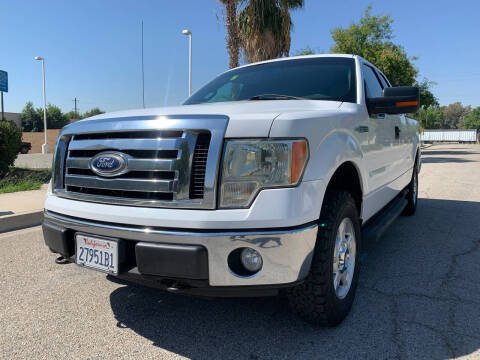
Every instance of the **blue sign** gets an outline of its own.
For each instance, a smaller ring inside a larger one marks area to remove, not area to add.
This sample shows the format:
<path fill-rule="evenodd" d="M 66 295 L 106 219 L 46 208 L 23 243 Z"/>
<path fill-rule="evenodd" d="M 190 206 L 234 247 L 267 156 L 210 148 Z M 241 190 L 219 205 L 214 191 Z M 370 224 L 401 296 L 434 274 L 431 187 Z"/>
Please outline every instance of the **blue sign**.
<path fill-rule="evenodd" d="M 8 92 L 8 73 L 5 71 L 0 70 L 0 91 L 7 92 Z"/>

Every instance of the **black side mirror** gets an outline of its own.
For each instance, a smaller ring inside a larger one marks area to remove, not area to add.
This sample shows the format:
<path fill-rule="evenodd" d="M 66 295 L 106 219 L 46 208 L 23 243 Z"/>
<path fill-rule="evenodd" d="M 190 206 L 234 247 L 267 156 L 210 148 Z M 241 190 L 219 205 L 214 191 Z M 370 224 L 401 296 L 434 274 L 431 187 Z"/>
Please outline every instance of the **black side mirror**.
<path fill-rule="evenodd" d="M 398 87 L 392 87 L 383 89 L 383 96 L 381 97 L 367 99 L 367 107 L 370 114 L 377 114 L 381 113 L 392 114 L 396 114 L 413 113 L 417 112 L 420 106 L 419 95 L 419 91 L 418 87 L 408 86 L 400 86 Z"/>

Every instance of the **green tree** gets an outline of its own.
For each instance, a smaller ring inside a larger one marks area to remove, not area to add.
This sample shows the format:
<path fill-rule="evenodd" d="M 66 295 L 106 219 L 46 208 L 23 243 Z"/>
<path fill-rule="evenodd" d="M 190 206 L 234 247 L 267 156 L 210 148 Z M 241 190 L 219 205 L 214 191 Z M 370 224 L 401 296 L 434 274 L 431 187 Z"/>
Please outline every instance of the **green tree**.
<path fill-rule="evenodd" d="M 291 32 L 293 25 L 289 11 L 304 7 L 304 0 L 248 0 L 247 4 L 240 12 L 238 18 L 238 25 L 241 38 L 243 51 L 246 58 L 249 63 L 259 61 L 267 60 L 289 55 L 291 40 Z"/>
<path fill-rule="evenodd" d="M 429 89 L 431 84 L 427 79 L 417 83 L 418 69 L 414 66 L 414 62 L 417 58 L 408 56 L 404 48 L 400 45 L 396 44 L 392 41 L 393 33 L 391 25 L 393 21 L 389 15 L 379 16 L 371 14 L 371 6 L 369 6 L 358 23 L 352 23 L 349 27 L 345 28 L 338 27 L 333 29 L 331 33 L 335 44 L 331 48 L 331 53 L 347 53 L 361 56 L 379 68 L 387 77 L 393 86 L 409 86 L 416 85 L 420 87 L 421 94 L 420 97 L 430 106 L 435 105 L 437 101 Z"/>
<path fill-rule="evenodd" d="M 310 46 L 306 46 L 305 48 L 300 50 L 295 53 L 295 56 L 310 55 L 314 55 L 316 53 Z"/>
<path fill-rule="evenodd" d="M 444 114 L 442 110 L 437 106 L 432 106 L 428 107 L 422 107 L 414 116 L 419 122 L 421 127 L 424 129 L 432 129 L 443 128 L 444 118 Z"/>
<path fill-rule="evenodd" d="M 468 129 L 477 129 L 477 131 L 480 131 L 480 106 L 475 108 L 472 111 L 466 115 L 463 121 L 463 128 Z"/>
<path fill-rule="evenodd" d="M 48 104 L 47 109 L 47 128 L 52 129 L 60 129 L 62 128 L 70 122 L 68 120 L 57 105 Z M 43 119 L 43 109 L 38 107 L 37 111 Z M 42 125 L 42 131 L 43 129 L 43 123 Z"/>
<path fill-rule="evenodd" d="M 444 114 L 444 128 L 451 129 L 459 128 L 463 127 L 463 123 L 464 119 L 471 111 L 471 106 L 463 106 L 461 102 L 450 103 L 448 106 L 441 107 Z"/>
<path fill-rule="evenodd" d="M 239 2 L 239 0 L 218 0 L 223 4 L 225 8 L 225 24 L 227 31 L 226 41 L 227 43 L 227 49 L 229 56 L 230 60 L 229 67 L 234 68 L 239 66 L 239 61 L 240 47 L 241 43 L 238 29 L 237 16 L 237 5 Z"/>
<path fill-rule="evenodd" d="M 426 79 L 422 79 L 424 80 L 420 82 L 416 82 L 414 85 L 419 87 L 420 97 L 420 103 L 423 108 L 431 107 L 433 106 L 438 107 L 439 105 L 438 99 L 435 96 L 430 90 L 430 87 L 436 83 L 432 82 L 431 82 Z"/>
<path fill-rule="evenodd" d="M 68 111 L 70 112 L 64 114 L 64 115 L 67 120 L 71 120 L 74 119 L 76 120 L 81 119 L 81 116 L 79 112 L 72 111 Z"/>
<path fill-rule="evenodd" d="M 105 112 L 97 107 L 96 107 L 84 113 L 81 117 L 82 119 L 105 113 Z"/>
<path fill-rule="evenodd" d="M 34 132 L 43 130 L 43 114 L 40 116 L 38 112 L 35 109 L 32 102 L 27 102 L 21 113 L 21 118 L 23 131 L 30 132 Z"/>

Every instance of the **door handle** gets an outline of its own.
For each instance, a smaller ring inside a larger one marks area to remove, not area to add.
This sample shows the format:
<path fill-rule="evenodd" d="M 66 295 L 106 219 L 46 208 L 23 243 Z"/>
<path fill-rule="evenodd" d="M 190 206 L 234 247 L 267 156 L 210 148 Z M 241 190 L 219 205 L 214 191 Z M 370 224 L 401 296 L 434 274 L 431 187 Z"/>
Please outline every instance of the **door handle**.
<path fill-rule="evenodd" d="M 401 130 L 400 129 L 398 126 L 395 126 L 395 139 L 399 139 Z"/>

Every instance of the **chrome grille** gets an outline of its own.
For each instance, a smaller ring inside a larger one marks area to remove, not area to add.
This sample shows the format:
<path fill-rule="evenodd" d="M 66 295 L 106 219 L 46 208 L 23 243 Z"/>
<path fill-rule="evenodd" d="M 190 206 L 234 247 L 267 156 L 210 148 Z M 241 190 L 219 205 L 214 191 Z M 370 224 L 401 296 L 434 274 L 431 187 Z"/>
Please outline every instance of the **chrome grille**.
<path fill-rule="evenodd" d="M 162 117 L 146 116 L 131 118 L 108 119 L 80 121 L 63 129 L 57 146 L 54 176 L 57 180 L 53 190 L 58 196 L 79 200 L 105 203 L 109 204 L 154 207 L 202 208 L 209 209 L 215 208 L 217 174 L 222 142 L 228 120 L 225 116 L 176 116 Z M 115 154 L 127 163 L 119 173 L 106 174 L 98 171 L 98 167 L 92 167 L 92 163 L 101 153 Z"/>
<path fill-rule="evenodd" d="M 191 171 L 191 164 L 197 139 L 203 135 L 192 132 L 169 132 L 169 137 L 164 136 L 163 131 L 153 132 L 132 132 L 132 137 L 128 138 L 129 133 L 108 133 L 88 135 L 74 135 L 69 144 L 68 153 L 66 161 L 65 186 L 67 192 L 108 197 L 112 197 L 147 200 L 185 200 L 191 198 L 188 187 Z M 119 153 L 127 159 L 127 172 L 119 176 L 109 177 L 99 176 L 92 172 L 91 167 L 92 157 L 101 153 Z M 202 192 L 195 193 L 196 198 L 203 198 L 203 188 Z"/>

